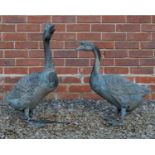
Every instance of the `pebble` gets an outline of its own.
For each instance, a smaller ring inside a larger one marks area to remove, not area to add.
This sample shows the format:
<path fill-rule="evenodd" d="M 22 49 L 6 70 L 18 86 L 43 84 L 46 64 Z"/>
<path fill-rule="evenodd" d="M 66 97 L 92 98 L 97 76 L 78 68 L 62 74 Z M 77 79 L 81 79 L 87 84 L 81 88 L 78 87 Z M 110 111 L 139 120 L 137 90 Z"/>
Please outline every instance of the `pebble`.
<path fill-rule="evenodd" d="M 34 119 L 46 119 L 54 121 L 65 122 L 69 122 L 69 124 L 59 124 L 55 123 L 46 125 L 45 127 L 39 128 L 35 128 L 29 124 L 28 124 L 20 119 L 20 113 L 15 110 L 6 104 L 5 106 L 0 106 L 0 138 L 7 139 L 7 138 L 34 139 L 34 138 L 38 139 L 55 139 L 59 138 L 68 139 L 82 139 L 80 138 L 89 139 L 95 138 L 98 139 L 118 139 L 131 138 L 129 139 L 138 138 L 145 139 L 149 138 L 154 139 L 155 137 L 155 101 L 147 101 L 145 102 L 130 114 L 126 116 L 125 121 L 125 126 L 110 126 L 108 122 L 106 121 L 105 117 L 109 117 L 116 118 L 116 111 L 115 107 L 111 105 L 107 102 L 103 100 L 97 100 L 99 101 L 91 100 L 81 100 L 46 100 L 37 107 L 34 111 Z"/>

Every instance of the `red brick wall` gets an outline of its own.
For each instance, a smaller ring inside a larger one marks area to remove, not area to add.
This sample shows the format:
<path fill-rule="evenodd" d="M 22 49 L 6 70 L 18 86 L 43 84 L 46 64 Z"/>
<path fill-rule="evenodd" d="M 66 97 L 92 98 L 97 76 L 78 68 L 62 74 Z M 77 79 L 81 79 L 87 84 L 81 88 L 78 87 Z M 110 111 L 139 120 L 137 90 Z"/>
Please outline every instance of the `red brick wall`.
<path fill-rule="evenodd" d="M 43 64 L 43 57 L 42 34 L 43 24 L 50 21 L 56 25 L 56 31 L 52 39 L 53 57 L 58 75 L 60 80 L 60 86 L 48 97 L 69 99 L 82 97 L 85 98 L 99 98 L 99 96 L 95 95 L 91 90 L 88 83 L 89 77 L 92 67 L 94 61 L 92 53 L 76 52 L 73 50 L 77 47 L 80 40 L 89 40 L 95 42 L 102 51 L 102 72 L 106 74 L 111 73 L 120 74 L 124 75 L 134 82 L 145 84 L 150 86 L 152 93 L 147 97 L 150 99 L 155 99 L 155 23 L 155 16 L 0 16 L 0 98 L 2 98 L 12 87 L 21 76 L 37 71 L 41 71 Z"/>

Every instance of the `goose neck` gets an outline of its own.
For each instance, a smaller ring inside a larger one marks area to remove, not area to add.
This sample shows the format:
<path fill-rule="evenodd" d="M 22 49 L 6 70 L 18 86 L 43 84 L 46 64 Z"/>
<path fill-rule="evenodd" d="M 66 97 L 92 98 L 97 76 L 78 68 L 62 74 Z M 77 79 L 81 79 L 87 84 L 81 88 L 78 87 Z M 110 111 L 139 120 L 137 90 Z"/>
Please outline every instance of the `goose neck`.
<path fill-rule="evenodd" d="M 51 58 L 51 50 L 49 44 L 50 44 L 50 40 L 48 41 L 44 41 L 44 50 L 45 64 L 45 70 L 48 69 L 49 69 L 53 66 Z"/>
<path fill-rule="evenodd" d="M 93 51 L 95 58 L 95 63 L 93 67 L 93 72 L 96 73 L 100 73 L 100 63 L 101 55 L 100 51 L 96 46 L 93 50 Z"/>

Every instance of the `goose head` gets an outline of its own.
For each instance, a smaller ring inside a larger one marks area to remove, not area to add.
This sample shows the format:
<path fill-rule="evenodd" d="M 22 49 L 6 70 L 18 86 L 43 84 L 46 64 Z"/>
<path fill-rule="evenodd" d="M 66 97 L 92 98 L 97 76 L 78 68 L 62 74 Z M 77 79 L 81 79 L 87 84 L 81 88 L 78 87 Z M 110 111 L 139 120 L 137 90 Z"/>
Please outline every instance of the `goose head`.
<path fill-rule="evenodd" d="M 55 30 L 55 25 L 51 24 L 46 24 L 44 28 L 43 37 L 44 42 L 45 41 L 49 41 L 51 38 L 51 37 Z"/>
<path fill-rule="evenodd" d="M 85 41 L 81 41 L 80 44 L 81 45 L 77 48 L 75 49 L 78 51 L 93 51 L 96 46 L 95 45 L 95 44 Z"/>

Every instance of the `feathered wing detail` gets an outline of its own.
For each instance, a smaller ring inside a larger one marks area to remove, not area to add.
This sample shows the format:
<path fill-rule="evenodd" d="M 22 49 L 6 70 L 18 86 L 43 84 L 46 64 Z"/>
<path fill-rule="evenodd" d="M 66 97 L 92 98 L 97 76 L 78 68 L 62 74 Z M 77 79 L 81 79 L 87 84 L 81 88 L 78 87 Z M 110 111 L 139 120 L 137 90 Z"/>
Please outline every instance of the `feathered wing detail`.
<path fill-rule="evenodd" d="M 8 96 L 10 98 L 18 98 L 24 96 L 25 94 L 29 94 L 32 95 L 34 91 L 39 84 L 39 79 L 40 73 L 32 73 L 32 74 L 25 76 L 19 80 L 13 89 Z"/>
<path fill-rule="evenodd" d="M 133 104 L 138 104 L 141 100 L 142 102 L 143 97 L 149 93 L 149 89 L 148 88 L 134 83 L 118 75 L 105 75 L 104 74 L 103 79 L 105 83 L 105 86 L 106 90 L 111 97 L 112 98 L 114 99 L 116 104 L 119 104 L 119 106 L 129 106 Z M 135 103 L 135 99 L 136 101 L 138 103 Z"/>
<path fill-rule="evenodd" d="M 110 75 L 111 74 L 107 75 L 104 75 L 103 77 L 105 81 L 108 88 L 114 93 L 119 94 L 117 93 L 124 94 L 137 94 L 146 95 L 147 91 L 148 93 L 148 88 L 144 86 L 136 84 L 132 82 L 121 76 L 117 75 L 112 75 L 114 74 Z"/>

